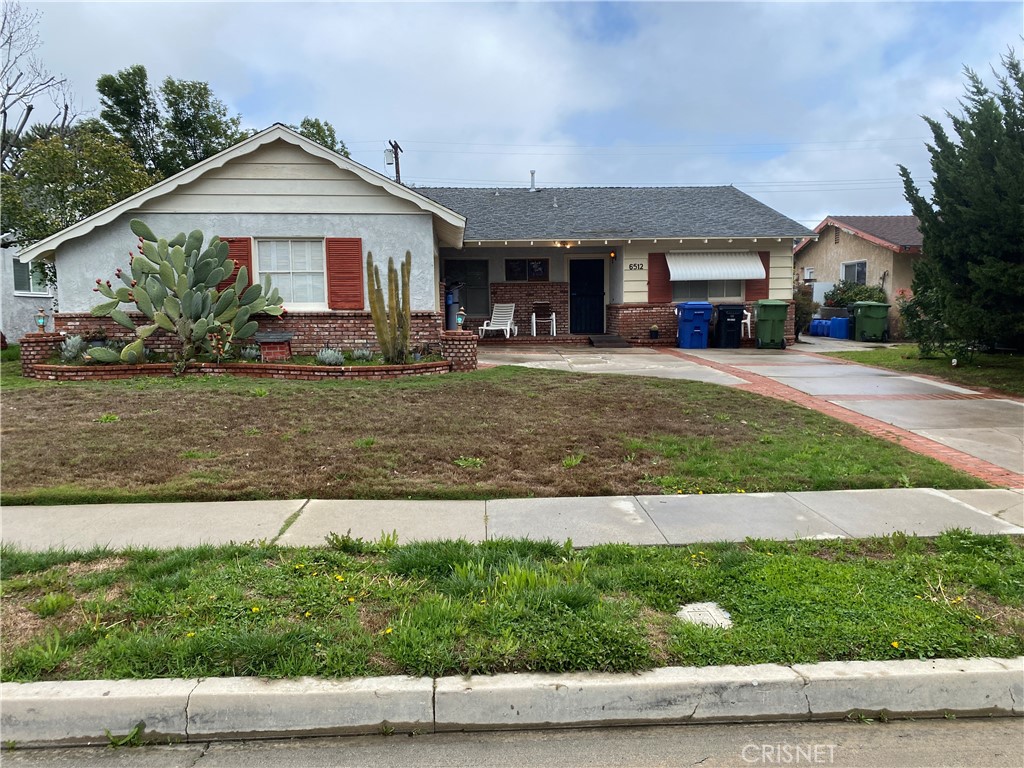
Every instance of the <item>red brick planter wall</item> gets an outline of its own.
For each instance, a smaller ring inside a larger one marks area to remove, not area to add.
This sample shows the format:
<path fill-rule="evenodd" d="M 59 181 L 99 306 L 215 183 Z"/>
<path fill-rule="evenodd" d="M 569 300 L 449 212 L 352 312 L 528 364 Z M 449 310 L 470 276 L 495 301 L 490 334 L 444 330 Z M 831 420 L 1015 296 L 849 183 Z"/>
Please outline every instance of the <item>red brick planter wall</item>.
<path fill-rule="evenodd" d="M 36 368 L 52 356 L 64 339 L 64 335 L 57 333 L 33 333 L 27 335 L 20 340 L 20 360 L 23 377 L 34 377 Z"/>
<path fill-rule="evenodd" d="M 451 363 L 452 370 L 457 372 L 472 371 L 477 369 L 477 334 L 471 331 L 443 331 L 441 335 L 441 344 L 442 356 Z"/>
<path fill-rule="evenodd" d="M 209 375 L 230 375 L 247 377 L 315 381 L 330 379 L 359 379 L 382 380 L 413 376 L 433 375 L 447 373 L 453 368 L 449 361 L 440 362 L 415 363 L 399 366 L 312 366 L 275 363 L 191 363 L 186 370 L 186 374 Z M 38 364 L 34 366 L 32 374 L 24 373 L 38 379 L 61 381 L 98 381 L 128 379 L 140 376 L 172 376 L 172 363 L 153 363 L 137 365 L 94 365 L 72 366 Z"/>
<path fill-rule="evenodd" d="M 371 314 L 364 311 L 325 311 L 321 312 L 292 312 L 278 319 L 263 315 L 256 316 L 261 331 L 289 332 L 293 334 L 291 349 L 294 355 L 311 355 L 325 347 L 347 350 L 367 347 L 379 351 Z M 102 329 L 108 339 L 131 341 L 136 337 L 133 332 L 108 318 L 98 318 L 85 313 L 55 313 L 54 318 L 55 329 L 68 335 L 88 335 Z M 435 312 L 412 312 L 411 343 L 415 345 L 436 344 L 442 325 L 442 314 Z M 172 354 L 180 348 L 176 338 L 159 329 L 146 342 L 146 347 L 156 352 Z M 129 316 L 140 326 L 149 322 L 140 312 L 129 312 Z"/>

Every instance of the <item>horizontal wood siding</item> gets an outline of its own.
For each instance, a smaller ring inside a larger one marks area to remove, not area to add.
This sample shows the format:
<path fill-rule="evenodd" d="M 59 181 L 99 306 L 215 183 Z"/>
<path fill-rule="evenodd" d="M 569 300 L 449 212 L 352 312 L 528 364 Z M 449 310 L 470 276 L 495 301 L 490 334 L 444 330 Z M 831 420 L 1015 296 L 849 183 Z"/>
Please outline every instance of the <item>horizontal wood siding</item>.
<path fill-rule="evenodd" d="M 379 213 L 383 214 L 422 213 L 421 209 L 413 203 L 391 195 L 381 187 L 365 181 L 349 171 L 339 168 L 328 160 L 316 157 L 284 141 L 276 141 L 246 156 L 209 171 L 200 178 L 168 194 L 147 202 L 139 209 L 145 212 L 206 213 Z"/>

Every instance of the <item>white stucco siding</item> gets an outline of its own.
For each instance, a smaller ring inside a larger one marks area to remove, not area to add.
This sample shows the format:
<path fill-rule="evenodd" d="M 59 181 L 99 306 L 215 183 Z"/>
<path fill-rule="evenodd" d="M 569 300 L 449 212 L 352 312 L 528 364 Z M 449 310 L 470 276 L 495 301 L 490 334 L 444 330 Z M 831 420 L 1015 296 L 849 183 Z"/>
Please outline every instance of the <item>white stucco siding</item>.
<path fill-rule="evenodd" d="M 389 255 L 400 261 L 407 249 L 412 253 L 411 300 L 413 310 L 437 311 L 437 278 L 432 216 L 425 212 L 410 214 L 376 214 L 254 213 L 136 213 L 124 214 L 114 221 L 60 247 L 56 255 L 61 311 L 83 313 L 99 302 L 98 294 L 92 291 L 96 278 L 111 279 L 117 267 L 128 268 L 128 251 L 136 246 L 137 240 L 128 227 L 131 218 L 142 218 L 158 236 L 169 238 L 182 231 L 202 230 L 208 239 L 214 235 L 229 237 L 302 238 L 361 237 L 364 257 L 367 250 L 372 251 L 377 264 L 385 264 Z"/>
<path fill-rule="evenodd" d="M 390 194 L 381 187 L 363 180 L 353 172 L 340 168 L 325 159 L 313 156 L 294 145 L 278 140 L 205 173 L 202 177 L 167 194 L 144 203 L 139 210 L 144 213 L 212 212 L 231 213 L 352 213 L 395 214 L 419 213 L 421 209 L 413 203 Z"/>

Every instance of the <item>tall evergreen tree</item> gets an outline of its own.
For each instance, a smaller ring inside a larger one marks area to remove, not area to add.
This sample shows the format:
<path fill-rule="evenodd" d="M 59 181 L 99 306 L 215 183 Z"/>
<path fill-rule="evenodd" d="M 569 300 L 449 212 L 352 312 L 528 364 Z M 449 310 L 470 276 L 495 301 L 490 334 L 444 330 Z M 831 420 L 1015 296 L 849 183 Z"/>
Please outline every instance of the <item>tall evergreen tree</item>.
<path fill-rule="evenodd" d="M 142 65 L 137 64 L 119 71 L 115 75 L 105 74 L 96 81 L 101 104 L 100 119 L 109 127 L 110 131 L 128 147 L 136 161 L 152 172 L 161 166 L 162 132 L 161 117 L 156 96 L 149 84 L 146 68 Z"/>
<path fill-rule="evenodd" d="M 943 333 L 940 342 L 951 339 L 957 352 L 998 341 L 1024 348 L 1024 69 L 1012 50 L 1001 59 L 1006 74 L 997 74 L 998 93 L 991 92 L 974 71 L 965 68 L 966 90 L 959 115 L 946 112 L 956 134 L 952 139 L 938 121 L 925 116 L 935 142 L 928 145 L 933 175 L 931 200 L 925 198 L 904 165 L 899 167 L 907 198 L 921 223 L 925 258 L 916 265 L 913 287 L 918 306 Z"/>
<path fill-rule="evenodd" d="M 207 82 L 178 80 L 167 76 L 162 85 L 161 92 L 166 110 L 164 126 L 166 136 L 163 149 L 164 170 L 168 175 L 178 172 L 231 146 L 250 134 L 241 128 L 241 116 L 229 116 L 227 106 L 214 96 Z"/>

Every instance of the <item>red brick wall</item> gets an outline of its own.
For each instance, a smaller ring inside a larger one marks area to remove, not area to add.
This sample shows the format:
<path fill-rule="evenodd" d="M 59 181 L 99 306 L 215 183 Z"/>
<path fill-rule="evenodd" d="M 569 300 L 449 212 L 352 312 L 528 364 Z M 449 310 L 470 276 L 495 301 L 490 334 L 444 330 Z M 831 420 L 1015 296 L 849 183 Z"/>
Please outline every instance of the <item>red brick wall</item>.
<path fill-rule="evenodd" d="M 441 335 L 441 344 L 442 356 L 451 363 L 453 371 L 463 372 L 477 370 L 477 333 L 470 331 L 443 331 Z"/>
<path fill-rule="evenodd" d="M 43 363 L 53 355 L 65 337 L 58 333 L 31 333 L 22 338 L 19 342 L 20 346 L 20 363 L 23 376 L 28 377 L 33 377 L 37 366 Z"/>
<path fill-rule="evenodd" d="M 632 344 L 640 346 L 669 346 L 675 344 L 677 327 L 674 303 L 631 303 L 629 304 L 608 305 L 606 313 L 608 334 L 621 336 Z M 659 340 L 651 340 L 649 332 L 652 323 L 659 327 Z"/>
<path fill-rule="evenodd" d="M 314 381 L 339 378 L 381 380 L 412 376 L 435 375 L 449 372 L 453 366 L 447 361 L 424 363 L 413 363 L 402 366 L 310 366 L 268 363 L 191 363 L 185 372 L 203 375 L 232 375 L 249 377 Z M 156 363 L 137 365 L 105 365 L 101 364 L 76 366 L 52 365 L 34 365 L 32 377 L 45 380 L 68 381 L 95 381 L 129 379 L 139 376 L 172 376 L 172 363 Z"/>
<path fill-rule="evenodd" d="M 559 333 L 568 334 L 569 306 L 569 286 L 567 282 L 526 282 L 524 283 L 491 283 L 490 288 L 490 298 L 492 306 L 497 303 L 516 303 L 514 319 L 521 336 L 530 334 L 530 321 L 534 302 L 549 302 L 555 314 Z M 474 330 L 480 323 L 472 323 L 468 318 L 465 327 Z M 549 332 L 546 323 L 543 327 L 545 333 Z"/>
<path fill-rule="evenodd" d="M 354 349 L 366 346 L 379 351 L 371 314 L 365 311 L 325 311 L 321 312 L 293 312 L 278 318 L 262 315 L 256 317 L 261 331 L 293 332 L 291 347 L 293 354 L 310 355 L 322 348 Z M 135 338 L 134 332 L 115 323 L 108 318 L 97 318 L 85 313 L 54 313 L 55 330 L 71 335 L 87 335 L 101 328 L 105 331 L 108 339 L 130 341 Z M 413 345 L 436 343 L 442 327 L 442 317 L 440 313 L 422 311 L 413 313 L 410 340 Z M 180 348 L 177 339 L 159 329 L 146 342 L 147 347 L 157 352 L 174 353 Z M 128 314 L 139 326 L 149 322 L 141 313 L 133 312 Z"/>

